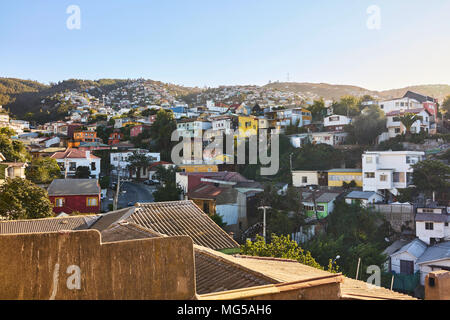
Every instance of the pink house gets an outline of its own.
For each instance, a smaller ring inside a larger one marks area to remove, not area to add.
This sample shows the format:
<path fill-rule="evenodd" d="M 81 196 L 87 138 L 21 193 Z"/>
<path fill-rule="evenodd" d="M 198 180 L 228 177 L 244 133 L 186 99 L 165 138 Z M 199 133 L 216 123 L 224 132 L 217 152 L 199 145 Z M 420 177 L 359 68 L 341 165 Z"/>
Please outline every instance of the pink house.
<path fill-rule="evenodd" d="M 132 127 L 130 131 L 130 135 L 131 137 L 135 137 L 142 133 L 146 128 L 150 128 L 150 126 L 146 125 L 138 125 L 133 127 Z"/>

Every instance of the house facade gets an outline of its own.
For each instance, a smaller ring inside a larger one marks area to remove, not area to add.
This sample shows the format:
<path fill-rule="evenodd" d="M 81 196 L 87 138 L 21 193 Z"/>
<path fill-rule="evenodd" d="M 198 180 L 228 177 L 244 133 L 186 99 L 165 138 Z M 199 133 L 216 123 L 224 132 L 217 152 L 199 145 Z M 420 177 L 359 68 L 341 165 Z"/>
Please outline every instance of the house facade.
<path fill-rule="evenodd" d="M 417 212 L 415 220 L 416 222 L 416 236 L 421 240 L 429 245 L 432 244 L 444 241 L 450 241 L 450 215 L 447 211 L 447 207 L 437 207 L 433 208 L 417 208 Z"/>
<path fill-rule="evenodd" d="M 97 179 L 55 179 L 50 185 L 47 191 L 48 191 L 49 198 L 53 205 L 53 210 L 55 214 L 65 213 L 70 214 L 76 212 L 87 214 L 95 214 L 100 212 L 101 204 L 101 190 Z"/>
<path fill-rule="evenodd" d="M 412 179 L 413 169 L 411 166 L 422 160 L 425 154 L 424 152 L 408 151 L 367 151 L 362 156 L 363 187 L 363 191 L 371 191 L 380 192 L 388 191 L 395 195 L 399 194 L 397 189 L 403 189 L 412 184 Z"/>
<path fill-rule="evenodd" d="M 69 148 L 62 152 L 57 152 L 52 155 L 51 158 L 55 159 L 60 167 L 62 175 L 67 177 L 74 176 L 78 167 L 87 167 L 90 169 L 91 177 L 98 179 L 101 171 L 101 160 L 99 157 L 95 156 L 89 151 L 85 151 L 77 149 Z"/>

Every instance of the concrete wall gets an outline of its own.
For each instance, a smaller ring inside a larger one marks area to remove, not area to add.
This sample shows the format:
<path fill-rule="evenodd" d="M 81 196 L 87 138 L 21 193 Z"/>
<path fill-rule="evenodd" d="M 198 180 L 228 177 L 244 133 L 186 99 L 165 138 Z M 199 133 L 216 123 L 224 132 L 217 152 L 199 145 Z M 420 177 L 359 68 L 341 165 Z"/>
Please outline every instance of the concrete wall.
<path fill-rule="evenodd" d="M 195 295 L 195 277 L 193 247 L 192 240 L 185 236 L 126 241 L 101 244 L 99 231 L 94 230 L 72 232 L 10 235 L 0 235 L 0 299 L 30 299 L 34 300 L 53 299 L 63 300 L 68 299 L 104 299 L 108 300 L 121 299 L 193 299 Z"/>
<path fill-rule="evenodd" d="M 383 214 L 393 229 L 397 232 L 402 232 L 402 226 L 410 228 L 413 232 L 415 229 L 415 216 L 413 206 L 408 204 L 399 205 L 383 204 L 376 204 L 372 205 L 369 205 L 370 208 Z"/>

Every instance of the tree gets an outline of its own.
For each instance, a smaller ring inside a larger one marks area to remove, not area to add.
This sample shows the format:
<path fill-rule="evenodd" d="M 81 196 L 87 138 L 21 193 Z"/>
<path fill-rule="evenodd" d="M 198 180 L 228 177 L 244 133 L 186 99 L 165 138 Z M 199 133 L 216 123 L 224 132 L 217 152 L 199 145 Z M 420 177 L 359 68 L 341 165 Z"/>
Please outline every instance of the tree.
<path fill-rule="evenodd" d="M 340 167 L 341 163 L 343 159 L 343 155 L 341 151 L 333 148 L 333 147 L 327 144 L 315 144 L 306 143 L 301 149 L 296 149 L 293 158 L 293 170 L 328 170 L 336 167 Z"/>
<path fill-rule="evenodd" d="M 301 263 L 318 269 L 325 270 L 313 257 L 309 251 L 305 251 L 294 241 L 290 239 L 290 236 L 279 236 L 272 234 L 270 243 L 266 243 L 263 237 L 258 236 L 255 242 L 248 240 L 246 241 L 245 245 L 241 246 L 241 253 L 245 255 L 265 257 L 269 257 L 289 259 L 295 260 Z M 338 268 L 330 261 L 328 261 L 328 272 L 337 272 Z"/>
<path fill-rule="evenodd" d="M 345 130 L 349 133 L 348 140 L 351 143 L 356 143 L 362 145 L 370 145 L 375 143 L 377 138 L 382 132 L 386 131 L 386 118 L 384 113 L 378 106 L 374 105 L 368 107 L 363 110 L 359 116 L 355 117 L 351 125 L 346 126 Z"/>
<path fill-rule="evenodd" d="M 342 96 L 339 102 L 335 102 L 332 106 L 334 114 L 339 115 L 349 116 L 351 117 L 359 115 L 360 111 L 358 106 L 359 102 L 359 101 L 356 97 L 352 96 Z"/>
<path fill-rule="evenodd" d="M 25 146 L 22 142 L 15 140 L 11 140 L 11 138 L 4 134 L 0 134 L 0 153 L 2 153 L 6 159 L 6 161 L 13 162 L 25 162 L 31 158 L 27 151 Z"/>
<path fill-rule="evenodd" d="M 76 168 L 75 177 L 75 178 L 80 179 L 86 179 L 90 178 L 91 174 L 90 168 L 86 166 L 80 166 Z"/>
<path fill-rule="evenodd" d="M 8 138 L 12 138 L 11 137 L 16 135 L 17 133 L 12 129 L 8 127 L 3 127 L 1 128 L 0 129 L 0 134 L 6 135 Z"/>
<path fill-rule="evenodd" d="M 129 163 L 128 166 L 128 170 L 137 172 L 137 179 L 140 179 L 140 174 L 141 168 L 148 168 L 150 165 L 155 159 L 144 154 L 136 152 L 133 152 L 133 154 L 127 158 Z"/>
<path fill-rule="evenodd" d="M 26 175 L 27 179 L 37 184 L 46 184 L 50 183 L 55 179 L 61 178 L 61 170 L 56 160 L 51 158 L 38 158 L 32 160 L 31 164 L 26 168 Z"/>
<path fill-rule="evenodd" d="M 418 190 L 430 193 L 434 191 L 439 192 L 445 192 L 449 190 L 450 186 L 449 177 L 450 179 L 450 166 L 444 164 L 440 161 L 436 160 L 425 160 L 417 163 L 412 166 L 413 170 L 413 182 Z"/>
<path fill-rule="evenodd" d="M 372 265 L 378 265 L 381 269 L 387 257 L 382 254 L 383 250 L 389 245 L 384 239 L 390 236 L 389 225 L 384 218 L 378 213 L 362 207 L 359 203 L 350 205 L 342 201 L 336 201 L 334 210 L 327 218 L 327 225 L 326 232 L 319 234 L 305 244 L 304 249 L 309 250 L 316 259 L 318 263 L 325 264 L 331 259 L 340 256 L 338 263 L 341 271 L 345 275 L 354 278 L 356 273 L 358 258 L 361 258 L 362 266 L 361 270 L 366 270 L 367 266 Z M 365 273 L 360 273 L 361 276 L 365 276 Z"/>
<path fill-rule="evenodd" d="M 35 185 L 31 181 L 19 178 L 7 179 L 6 183 L 0 186 L 0 216 L 8 220 L 29 219 L 36 219 L 49 217 L 53 215 L 52 209 L 52 205 L 45 190 Z"/>
<path fill-rule="evenodd" d="M 150 128 L 150 137 L 153 143 L 152 148 L 157 152 L 161 152 L 161 160 L 166 161 L 170 161 L 172 147 L 177 143 L 171 141 L 172 133 L 177 129 L 175 118 L 174 120 L 173 112 L 160 109 L 157 114 L 155 121 Z"/>
<path fill-rule="evenodd" d="M 450 95 L 447 95 L 442 104 L 441 109 L 444 111 L 446 118 L 450 118 Z"/>
<path fill-rule="evenodd" d="M 399 117 L 399 121 L 403 124 L 406 130 L 406 136 L 410 136 L 411 132 L 411 128 L 414 124 L 416 122 L 422 119 L 422 117 L 412 113 L 405 113 L 403 116 Z"/>
<path fill-rule="evenodd" d="M 171 167 L 167 169 L 162 166 L 158 166 L 156 169 L 155 177 L 161 184 L 157 186 L 157 190 L 153 194 L 155 202 L 174 201 L 180 200 L 183 193 L 183 189 L 176 184 L 176 173 L 178 169 L 174 167 Z"/>
<path fill-rule="evenodd" d="M 309 106 L 307 110 L 311 111 L 313 121 L 321 121 L 325 117 L 327 113 L 327 109 L 326 109 L 324 100 L 322 99 L 318 100 L 314 100 L 313 105 Z"/>

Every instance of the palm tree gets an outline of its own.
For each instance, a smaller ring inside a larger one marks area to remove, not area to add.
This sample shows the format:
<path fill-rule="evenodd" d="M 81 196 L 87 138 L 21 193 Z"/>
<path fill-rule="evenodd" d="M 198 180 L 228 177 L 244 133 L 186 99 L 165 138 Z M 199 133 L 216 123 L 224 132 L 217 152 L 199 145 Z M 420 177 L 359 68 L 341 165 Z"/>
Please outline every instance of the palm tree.
<path fill-rule="evenodd" d="M 399 118 L 399 120 L 404 126 L 406 130 L 406 134 L 408 137 L 411 133 L 411 128 L 416 121 L 422 120 L 422 117 L 418 115 L 411 113 L 405 113 L 404 115 Z"/>

